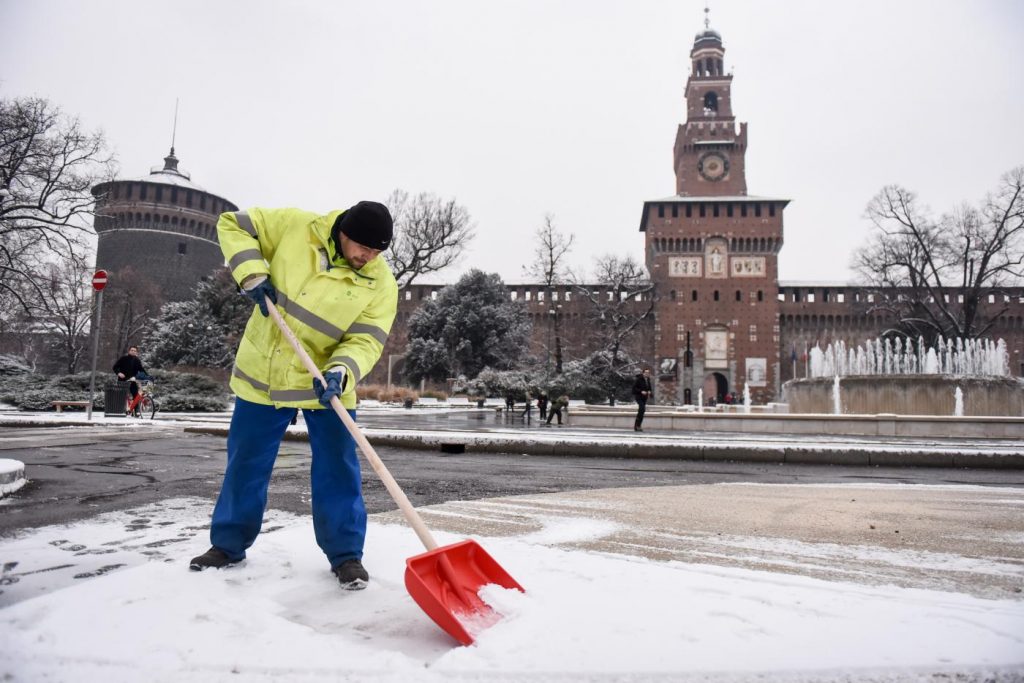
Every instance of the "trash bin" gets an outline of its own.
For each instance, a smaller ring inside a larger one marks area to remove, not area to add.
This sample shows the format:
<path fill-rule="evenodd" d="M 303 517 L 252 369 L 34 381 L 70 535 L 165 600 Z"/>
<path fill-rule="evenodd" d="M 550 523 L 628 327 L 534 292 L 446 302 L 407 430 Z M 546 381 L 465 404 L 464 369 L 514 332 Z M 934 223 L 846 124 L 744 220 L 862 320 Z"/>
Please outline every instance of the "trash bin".
<path fill-rule="evenodd" d="M 127 382 L 118 382 L 108 384 L 104 389 L 104 416 L 124 416 L 129 393 L 129 386 Z"/>

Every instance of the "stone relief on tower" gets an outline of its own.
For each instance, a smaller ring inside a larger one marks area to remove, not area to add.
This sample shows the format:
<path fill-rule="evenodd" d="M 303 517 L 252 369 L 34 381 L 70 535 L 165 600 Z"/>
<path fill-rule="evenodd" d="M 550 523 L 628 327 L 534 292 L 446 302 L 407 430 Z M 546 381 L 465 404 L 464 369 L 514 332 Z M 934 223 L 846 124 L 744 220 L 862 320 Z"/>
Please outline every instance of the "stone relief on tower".
<path fill-rule="evenodd" d="M 728 255 L 728 245 L 725 239 L 719 238 L 708 239 L 705 248 L 705 270 L 707 278 L 726 278 L 728 274 L 726 267 Z"/>
<path fill-rule="evenodd" d="M 731 266 L 730 270 L 733 277 L 741 277 L 752 278 L 765 277 L 766 273 L 766 261 L 765 257 L 732 257 L 730 261 Z"/>
<path fill-rule="evenodd" d="M 668 261 L 670 277 L 694 277 L 698 278 L 702 276 L 702 260 L 700 256 L 678 256 L 676 257 L 670 257 Z"/>

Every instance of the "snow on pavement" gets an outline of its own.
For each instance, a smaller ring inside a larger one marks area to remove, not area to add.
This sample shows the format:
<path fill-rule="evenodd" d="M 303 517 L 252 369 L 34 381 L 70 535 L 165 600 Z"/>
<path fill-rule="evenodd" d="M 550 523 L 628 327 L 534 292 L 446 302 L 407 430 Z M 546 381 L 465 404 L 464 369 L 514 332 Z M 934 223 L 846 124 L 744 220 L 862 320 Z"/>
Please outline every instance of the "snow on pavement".
<path fill-rule="evenodd" d="M 476 538 L 526 589 L 525 595 L 488 587 L 481 594 L 505 616 L 468 647 L 459 647 L 427 618 L 406 592 L 403 581 L 404 560 L 423 551 L 414 533 L 403 525 L 371 520 L 365 559 L 372 581 L 365 592 L 340 591 L 314 541 L 309 518 L 270 511 L 262 534 L 244 564 L 223 571 L 189 572 L 186 560 L 207 548 L 208 501 L 187 498 L 101 516 L 71 525 L 33 530 L 1 540 L 0 679 L 15 681 L 359 681 L 722 680 L 888 680 L 952 672 L 962 677 L 1024 678 L 1024 601 L 987 599 L 955 592 L 826 580 L 775 572 L 643 558 L 550 546 L 615 533 L 619 526 L 598 518 L 551 516 L 526 534 Z M 462 537 L 437 531 L 442 545 Z"/>

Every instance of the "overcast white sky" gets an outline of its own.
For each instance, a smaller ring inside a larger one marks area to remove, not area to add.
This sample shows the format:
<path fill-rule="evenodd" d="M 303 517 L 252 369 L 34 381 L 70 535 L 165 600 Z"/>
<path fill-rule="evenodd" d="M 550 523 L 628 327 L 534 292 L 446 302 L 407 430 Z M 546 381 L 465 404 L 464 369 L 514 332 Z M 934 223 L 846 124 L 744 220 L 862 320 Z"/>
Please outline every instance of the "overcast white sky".
<path fill-rule="evenodd" d="M 110 138 L 125 177 L 143 175 L 169 151 L 175 99 L 180 97 L 176 152 L 195 182 L 241 206 L 295 206 L 320 211 L 346 207 L 363 198 L 383 199 L 394 187 L 454 197 L 472 213 L 478 234 L 461 266 L 431 281 L 446 281 L 472 265 L 519 282 L 534 249 L 534 232 L 551 212 L 558 227 L 577 236 L 572 262 L 585 268 L 596 255 L 616 251 L 643 258 L 643 235 L 637 230 L 643 201 L 673 194 L 672 150 L 677 126 L 684 118 L 683 94 L 694 35 L 703 28 L 703 0 L 563 1 L 326 2 L 90 0 L 0 0 L 0 97 L 35 95 L 49 98 Z M 850 253 L 865 237 L 864 205 L 883 185 L 896 182 L 916 191 L 936 212 L 983 197 L 1003 172 L 1024 162 L 1024 88 L 1020 87 L 1024 53 L 1024 3 L 1013 0 L 867 0 L 855 2 L 712 0 L 711 25 L 723 34 L 737 120 L 749 122 L 748 193 L 789 198 L 779 272 L 782 280 L 848 279 Z"/>

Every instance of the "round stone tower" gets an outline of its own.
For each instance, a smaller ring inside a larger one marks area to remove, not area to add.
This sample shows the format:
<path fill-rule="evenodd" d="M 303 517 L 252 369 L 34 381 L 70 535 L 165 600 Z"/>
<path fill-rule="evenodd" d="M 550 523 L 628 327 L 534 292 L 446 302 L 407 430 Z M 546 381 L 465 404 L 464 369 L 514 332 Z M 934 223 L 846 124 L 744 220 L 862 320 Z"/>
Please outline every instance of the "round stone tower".
<path fill-rule="evenodd" d="M 189 299 L 198 281 L 223 265 L 224 259 L 218 244 L 215 227 L 219 214 L 239 209 L 236 205 L 194 183 L 188 173 L 180 169 L 172 146 L 163 166 L 153 168 L 147 176 L 101 183 L 92 188 L 96 203 L 94 227 L 98 237 L 96 268 L 108 271 L 111 279 L 106 290 L 101 335 L 101 358 L 120 355 L 127 344 L 138 343 L 145 332 L 146 321 L 158 315 L 160 304 Z"/>

